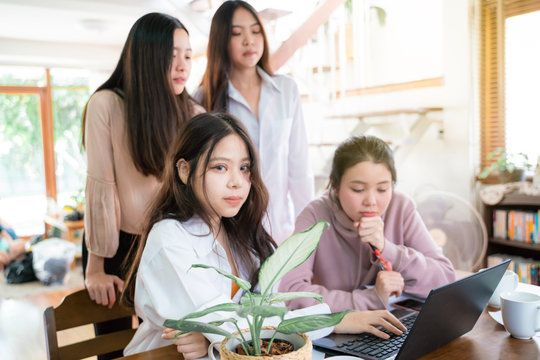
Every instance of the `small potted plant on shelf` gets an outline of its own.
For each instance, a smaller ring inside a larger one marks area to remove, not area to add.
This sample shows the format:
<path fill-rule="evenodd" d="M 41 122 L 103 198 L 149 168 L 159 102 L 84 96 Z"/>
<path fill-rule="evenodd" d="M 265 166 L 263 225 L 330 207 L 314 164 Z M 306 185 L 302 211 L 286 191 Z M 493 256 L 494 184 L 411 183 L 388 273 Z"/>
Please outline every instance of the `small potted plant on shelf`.
<path fill-rule="evenodd" d="M 322 233 L 327 226 L 327 222 L 321 221 L 304 231 L 293 235 L 283 242 L 269 258 L 261 265 L 258 277 L 260 293 L 253 292 L 251 283 L 214 267 L 196 263 L 192 268 L 213 269 L 222 275 L 235 281 L 244 293 L 239 304 L 233 303 L 225 303 L 210 307 L 202 311 L 189 314 L 178 320 L 165 320 L 164 326 L 181 331 L 178 335 L 189 332 L 213 333 L 225 336 L 219 351 L 222 360 L 264 356 L 272 357 L 302 359 L 311 359 L 312 345 L 305 332 L 337 325 L 350 310 L 331 314 L 310 315 L 289 319 L 284 319 L 285 314 L 290 310 L 281 302 L 303 297 L 310 297 L 322 302 L 322 296 L 316 293 L 304 292 L 272 293 L 272 288 L 284 275 L 307 260 L 317 247 Z M 236 318 L 232 317 L 218 321 L 206 323 L 192 320 L 217 311 L 235 312 L 239 318 L 245 319 L 249 329 L 240 329 Z M 282 320 L 276 328 L 263 328 L 263 319 L 277 316 Z M 219 326 L 227 322 L 234 324 L 238 332 L 232 333 Z"/>
<path fill-rule="evenodd" d="M 492 172 L 498 171 L 500 181 L 503 183 L 522 181 L 525 179 L 525 170 L 530 168 L 531 164 L 529 163 L 527 154 L 523 153 L 508 153 L 504 148 L 498 148 L 486 156 L 486 160 L 496 160 L 491 164 L 483 169 L 478 176 L 479 179 L 484 179 Z"/>

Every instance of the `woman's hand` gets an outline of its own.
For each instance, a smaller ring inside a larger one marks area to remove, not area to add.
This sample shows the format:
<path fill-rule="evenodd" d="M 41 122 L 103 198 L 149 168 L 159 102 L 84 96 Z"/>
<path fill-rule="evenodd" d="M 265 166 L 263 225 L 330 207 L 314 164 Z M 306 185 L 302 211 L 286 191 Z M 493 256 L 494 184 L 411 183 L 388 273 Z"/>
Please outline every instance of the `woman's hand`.
<path fill-rule="evenodd" d="M 402 276 L 399 272 L 393 271 L 379 271 L 376 278 L 375 285 L 375 289 L 378 295 L 385 305 L 387 304 L 389 299 L 391 295 L 400 296 L 404 289 L 404 280 Z"/>
<path fill-rule="evenodd" d="M 347 314 L 339 324 L 335 326 L 334 331 L 336 333 L 356 334 L 366 332 L 370 333 L 384 339 L 388 339 L 390 336 L 376 327 L 381 327 L 397 335 L 400 335 L 408 329 L 392 314 L 386 310 L 374 310 L 372 311 L 353 311 Z"/>
<path fill-rule="evenodd" d="M 112 307 L 116 301 L 116 293 L 115 284 L 119 291 L 122 292 L 124 283 L 118 276 L 106 274 L 104 271 L 104 258 L 94 255 L 90 252 L 88 259 L 88 264 L 86 270 L 86 275 L 85 284 L 89 294 L 90 298 L 98 304 L 112 308 Z"/>
<path fill-rule="evenodd" d="M 374 216 L 372 217 L 362 217 L 359 221 L 354 223 L 354 225 L 358 230 L 358 234 L 362 242 L 370 244 L 374 246 L 382 252 L 385 246 L 384 229 L 384 223 L 380 216 Z"/>
<path fill-rule="evenodd" d="M 193 332 L 181 335 L 175 340 L 174 339 L 175 335 L 180 331 L 168 328 L 167 328 L 163 330 L 162 338 L 168 340 L 174 340 L 174 343 L 177 347 L 177 351 L 183 355 L 184 359 L 188 360 L 193 359 L 200 358 L 206 356 L 208 351 L 209 341 L 200 333 Z"/>

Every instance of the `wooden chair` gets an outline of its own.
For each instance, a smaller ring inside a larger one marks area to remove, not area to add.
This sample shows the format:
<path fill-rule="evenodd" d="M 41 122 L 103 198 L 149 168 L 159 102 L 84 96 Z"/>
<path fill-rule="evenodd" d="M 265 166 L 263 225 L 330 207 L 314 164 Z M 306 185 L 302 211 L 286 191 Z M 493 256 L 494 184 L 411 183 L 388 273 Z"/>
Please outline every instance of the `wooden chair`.
<path fill-rule="evenodd" d="M 118 301 L 119 297 L 117 295 L 117 301 L 111 309 L 97 304 L 91 300 L 86 289 L 82 289 L 65 297 L 57 308 L 49 307 L 44 311 L 44 317 L 45 333 L 49 359 L 54 360 L 79 359 L 108 353 L 112 351 L 123 350 L 135 333 L 136 329 L 128 329 L 115 332 L 59 347 L 57 337 L 57 332 L 63 330 L 85 325 L 132 316 L 132 312 L 120 305 Z"/>

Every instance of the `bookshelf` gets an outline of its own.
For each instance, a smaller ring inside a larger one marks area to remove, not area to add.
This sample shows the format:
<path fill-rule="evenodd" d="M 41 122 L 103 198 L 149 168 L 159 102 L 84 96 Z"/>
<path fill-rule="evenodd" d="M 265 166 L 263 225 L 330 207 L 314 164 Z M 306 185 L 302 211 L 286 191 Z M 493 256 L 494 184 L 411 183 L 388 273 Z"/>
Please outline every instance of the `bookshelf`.
<path fill-rule="evenodd" d="M 530 272 L 531 266 L 534 268 L 532 272 L 537 273 L 540 268 L 540 240 L 538 236 L 528 235 L 532 238 L 526 240 L 528 230 L 522 231 L 518 234 L 514 235 L 515 239 L 511 240 L 508 230 L 510 222 L 514 223 L 510 219 L 510 213 L 517 214 L 523 217 L 519 219 L 520 225 L 526 221 L 532 220 L 521 214 L 535 214 L 540 215 L 540 196 L 536 195 L 528 195 L 516 192 L 505 195 L 502 201 L 495 205 L 484 205 L 484 218 L 488 234 L 488 245 L 486 262 L 487 266 L 492 265 L 490 255 L 501 254 L 507 255 L 514 260 L 513 263 L 520 263 L 527 264 L 528 267 L 526 271 Z M 506 214 L 506 226 L 501 232 L 501 228 L 496 229 L 497 223 L 494 219 L 494 214 L 496 219 L 500 221 L 500 214 Z M 521 279 L 522 282 L 531 282 L 530 276 L 528 280 Z M 534 215 L 533 220 L 538 227 L 538 219 L 534 220 Z M 518 219 L 517 215 L 512 219 Z M 516 220 L 516 228 L 519 221 Z M 532 280 L 533 283 L 539 280 Z M 534 229 L 532 225 L 529 228 Z M 514 270 L 517 272 L 517 266 Z"/>

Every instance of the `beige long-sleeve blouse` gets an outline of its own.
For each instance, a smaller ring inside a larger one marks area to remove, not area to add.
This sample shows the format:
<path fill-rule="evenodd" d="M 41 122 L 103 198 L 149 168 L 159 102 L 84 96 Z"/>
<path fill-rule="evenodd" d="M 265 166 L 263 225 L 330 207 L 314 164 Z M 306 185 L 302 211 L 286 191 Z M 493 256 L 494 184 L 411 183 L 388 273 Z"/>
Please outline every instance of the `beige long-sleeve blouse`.
<path fill-rule="evenodd" d="M 86 115 L 85 138 L 87 157 L 86 207 L 85 212 L 85 233 L 86 243 L 90 252 L 98 256 L 111 257 L 116 253 L 118 246 L 119 230 L 134 234 L 140 234 L 142 230 L 144 214 L 151 200 L 157 193 L 161 184 L 155 176 L 145 176 L 137 170 L 133 162 L 128 148 L 127 133 L 125 126 L 125 111 L 123 100 L 111 90 L 103 90 L 95 93 L 89 101 Z"/>

